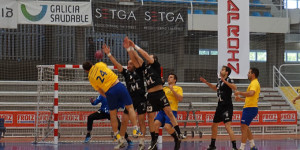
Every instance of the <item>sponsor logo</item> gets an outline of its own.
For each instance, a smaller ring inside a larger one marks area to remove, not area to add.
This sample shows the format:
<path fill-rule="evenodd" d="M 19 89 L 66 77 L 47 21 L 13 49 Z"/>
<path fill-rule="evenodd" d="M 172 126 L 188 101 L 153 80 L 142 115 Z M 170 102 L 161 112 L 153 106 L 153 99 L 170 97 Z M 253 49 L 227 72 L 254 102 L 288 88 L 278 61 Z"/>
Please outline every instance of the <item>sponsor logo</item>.
<path fill-rule="evenodd" d="M 281 122 L 295 122 L 296 120 L 296 114 L 294 113 L 284 113 L 282 114 L 281 115 Z"/>
<path fill-rule="evenodd" d="M 47 11 L 47 7 L 49 6 L 45 5 L 41 5 L 42 7 L 42 9 L 39 14 L 35 15 L 32 15 L 28 12 L 26 7 L 25 4 L 21 4 L 21 10 L 25 18 L 26 18 L 31 21 L 35 21 L 33 22 L 41 20 L 45 15 Z"/>
<path fill-rule="evenodd" d="M 232 122 L 240 122 L 241 118 L 241 115 L 239 114 L 233 114 L 232 118 Z"/>
<path fill-rule="evenodd" d="M 17 115 L 17 123 L 23 123 L 26 124 L 24 123 L 32 124 L 30 123 L 35 123 L 35 114 L 21 114 Z"/>
<path fill-rule="evenodd" d="M 277 114 L 263 114 L 262 118 L 263 120 L 263 122 L 277 122 L 278 118 Z"/>
<path fill-rule="evenodd" d="M 206 117 L 206 122 L 209 123 L 213 122 L 214 114 L 207 114 Z"/>
<path fill-rule="evenodd" d="M 60 119 L 60 120 L 69 121 L 80 121 L 80 115 L 62 115 Z"/>
<path fill-rule="evenodd" d="M 12 124 L 13 122 L 13 114 L 0 114 L 0 118 L 4 118 L 4 123 L 7 124 Z"/>

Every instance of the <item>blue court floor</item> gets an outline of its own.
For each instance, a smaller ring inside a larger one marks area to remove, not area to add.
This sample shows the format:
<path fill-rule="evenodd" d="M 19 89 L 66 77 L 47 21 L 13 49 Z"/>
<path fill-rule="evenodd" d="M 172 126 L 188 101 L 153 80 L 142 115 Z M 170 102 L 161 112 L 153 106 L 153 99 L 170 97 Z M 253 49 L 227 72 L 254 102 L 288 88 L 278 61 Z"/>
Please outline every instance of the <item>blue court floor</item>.
<path fill-rule="evenodd" d="M 86 144 L 82 143 L 63 143 L 58 145 L 44 144 L 31 144 L 30 142 L 18 143 L 11 143 L 13 142 L 5 143 L 0 141 L 0 150 L 113 150 L 114 144 L 96 143 L 90 143 Z M 300 139 L 283 139 L 279 140 L 255 140 L 256 145 L 259 150 L 300 150 Z M 181 150 L 205 150 L 210 143 L 209 139 L 204 141 L 183 141 L 181 145 Z M 216 142 L 217 150 L 231 150 L 231 143 L 224 140 L 220 140 Z M 174 144 L 173 142 L 164 142 L 158 146 L 160 150 L 173 150 Z M 137 150 L 138 142 L 133 145 L 122 149 L 123 150 Z M 250 150 L 248 143 L 245 150 Z M 238 148 L 240 144 L 238 141 L 237 146 L 238 144 Z M 149 143 L 146 143 L 147 148 Z"/>

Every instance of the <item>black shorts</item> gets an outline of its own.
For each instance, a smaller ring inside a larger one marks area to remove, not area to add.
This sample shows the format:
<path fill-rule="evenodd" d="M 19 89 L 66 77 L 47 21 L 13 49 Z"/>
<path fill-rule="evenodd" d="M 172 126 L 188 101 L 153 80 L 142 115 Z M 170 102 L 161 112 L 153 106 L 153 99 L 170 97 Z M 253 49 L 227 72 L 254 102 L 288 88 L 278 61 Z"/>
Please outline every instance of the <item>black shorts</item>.
<path fill-rule="evenodd" d="M 163 90 L 158 90 L 160 91 L 152 92 L 153 93 L 148 93 L 147 98 L 147 112 L 149 113 L 158 111 L 163 110 L 164 107 L 169 106 L 170 106 L 169 102 Z"/>
<path fill-rule="evenodd" d="M 131 95 L 132 100 L 133 102 L 133 106 L 136 111 L 139 114 L 137 115 L 144 114 L 146 113 L 146 98 L 144 94 L 133 94 L 135 95 Z M 127 114 L 128 114 L 128 112 L 125 108 L 124 113 Z"/>
<path fill-rule="evenodd" d="M 225 122 L 224 123 L 230 122 L 232 121 L 233 111 L 233 106 L 220 106 L 218 105 L 216 109 L 215 115 L 214 116 L 213 123 Z"/>

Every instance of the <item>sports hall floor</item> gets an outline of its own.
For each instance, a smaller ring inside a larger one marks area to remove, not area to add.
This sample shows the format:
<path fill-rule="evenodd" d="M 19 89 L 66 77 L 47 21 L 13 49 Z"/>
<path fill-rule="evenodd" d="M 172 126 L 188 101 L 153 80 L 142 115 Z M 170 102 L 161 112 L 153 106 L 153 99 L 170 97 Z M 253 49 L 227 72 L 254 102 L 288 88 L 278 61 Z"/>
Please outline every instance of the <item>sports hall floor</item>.
<path fill-rule="evenodd" d="M 68 142 L 60 143 L 59 145 L 45 144 L 32 144 L 33 138 L 5 138 L 0 139 L 0 150 L 112 150 L 115 144 L 110 142 L 106 139 L 94 138 L 91 143 L 83 144 L 85 143 L 79 142 L 72 143 Z M 259 150 L 300 150 L 300 134 L 298 135 L 255 135 L 255 141 L 256 145 Z M 181 146 L 181 150 L 205 150 L 210 143 L 210 135 L 206 135 L 201 138 L 193 138 L 189 137 L 182 142 Z M 229 137 L 227 136 L 218 136 L 217 143 L 216 141 L 217 150 L 231 150 L 231 142 L 228 141 Z M 167 137 L 163 137 L 163 143 L 159 147 L 160 150 L 173 150 L 174 145 L 171 138 Z M 136 143 L 132 146 L 123 148 L 123 150 L 137 150 L 138 143 Z M 240 146 L 240 136 L 237 136 L 237 145 Z M 248 143 L 245 150 L 250 150 Z M 149 144 L 149 142 L 146 142 L 146 148 Z M 76 141 L 81 141 L 77 139 Z"/>

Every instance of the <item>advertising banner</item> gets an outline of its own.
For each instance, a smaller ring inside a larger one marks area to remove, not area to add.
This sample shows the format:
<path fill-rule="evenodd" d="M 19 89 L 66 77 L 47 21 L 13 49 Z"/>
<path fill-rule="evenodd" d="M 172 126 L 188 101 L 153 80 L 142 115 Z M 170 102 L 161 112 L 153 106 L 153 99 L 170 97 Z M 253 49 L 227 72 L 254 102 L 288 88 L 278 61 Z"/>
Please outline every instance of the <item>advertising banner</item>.
<path fill-rule="evenodd" d="M 18 6 L 16 0 L 0 0 L 1 3 L 0 8 L 0 28 L 5 28 L 16 29 L 17 27 L 17 18 L 18 13 L 16 12 L 18 11 L 17 6 Z"/>
<path fill-rule="evenodd" d="M 234 79 L 247 79 L 247 75 L 250 66 L 249 55 L 249 1 L 233 0 L 219 0 L 218 3 L 218 73 L 221 70 L 222 66 L 229 66 L 232 70 L 230 77 Z"/>
<path fill-rule="evenodd" d="M 60 2 L 54 1 L 56 2 L 50 1 L 30 1 L 26 2 L 18 2 L 19 15 L 18 16 L 18 23 L 21 24 L 29 24 L 52 25 L 57 25 L 78 26 L 87 26 L 92 25 L 91 4 L 90 2 Z"/>

